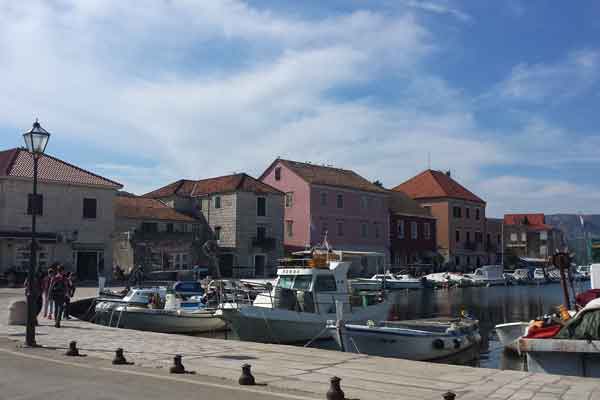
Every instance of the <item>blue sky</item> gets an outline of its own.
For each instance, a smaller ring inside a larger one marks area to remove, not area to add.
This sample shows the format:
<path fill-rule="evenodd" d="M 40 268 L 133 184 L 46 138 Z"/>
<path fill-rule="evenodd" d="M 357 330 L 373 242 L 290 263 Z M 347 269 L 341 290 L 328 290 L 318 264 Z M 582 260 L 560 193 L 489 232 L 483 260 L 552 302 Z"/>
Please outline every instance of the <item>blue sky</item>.
<path fill-rule="evenodd" d="M 573 212 L 600 213 L 600 190 L 597 177 L 600 167 L 599 105 L 600 93 L 600 2 L 580 1 L 576 7 L 560 2 L 511 0 L 496 2 L 436 0 L 328 1 L 154 1 L 66 0 L 19 2 L 0 0 L 0 148 L 21 145 L 21 134 L 37 116 L 53 135 L 47 151 L 125 184 L 126 189 L 140 194 L 179 178 L 202 178 L 243 171 L 257 176 L 278 156 L 351 168 L 372 180 L 378 179 L 391 188 L 426 168 L 429 153 L 432 169 L 451 170 L 454 177 L 488 201 L 488 215 L 497 216 L 510 212 Z"/>

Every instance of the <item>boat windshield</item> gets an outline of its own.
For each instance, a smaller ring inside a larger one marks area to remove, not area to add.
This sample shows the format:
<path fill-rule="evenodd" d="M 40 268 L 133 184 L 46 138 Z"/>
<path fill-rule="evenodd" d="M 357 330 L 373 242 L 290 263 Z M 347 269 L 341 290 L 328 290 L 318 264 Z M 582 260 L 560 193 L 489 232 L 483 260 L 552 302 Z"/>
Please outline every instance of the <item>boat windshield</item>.
<path fill-rule="evenodd" d="M 284 275 L 279 277 L 278 287 L 289 289 L 304 290 L 308 290 L 310 286 L 312 279 L 312 275 Z"/>

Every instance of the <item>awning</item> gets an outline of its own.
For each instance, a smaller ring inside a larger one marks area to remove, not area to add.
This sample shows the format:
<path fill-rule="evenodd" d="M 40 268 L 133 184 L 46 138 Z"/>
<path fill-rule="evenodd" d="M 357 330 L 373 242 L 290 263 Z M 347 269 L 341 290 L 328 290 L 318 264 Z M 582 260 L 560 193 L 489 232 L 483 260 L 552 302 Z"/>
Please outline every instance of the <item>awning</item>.
<path fill-rule="evenodd" d="M 26 240 L 31 239 L 31 232 L 23 231 L 0 231 L 0 239 L 9 239 Z M 44 241 L 57 242 L 57 234 L 49 232 L 36 232 L 36 239 L 40 241 Z"/>

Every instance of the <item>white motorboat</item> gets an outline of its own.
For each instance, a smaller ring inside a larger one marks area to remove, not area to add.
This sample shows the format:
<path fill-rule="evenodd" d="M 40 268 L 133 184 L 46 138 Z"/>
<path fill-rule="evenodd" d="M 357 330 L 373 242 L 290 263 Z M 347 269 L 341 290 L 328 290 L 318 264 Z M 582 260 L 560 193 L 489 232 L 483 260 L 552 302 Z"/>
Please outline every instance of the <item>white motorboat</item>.
<path fill-rule="evenodd" d="M 471 280 L 474 286 L 485 286 L 506 285 L 506 281 L 503 274 L 503 269 L 504 269 L 502 265 L 487 265 L 476 269 L 473 274 L 465 274 L 465 278 L 466 277 Z"/>
<path fill-rule="evenodd" d="M 458 286 L 460 287 L 471 286 L 472 280 L 467 278 L 463 274 L 452 272 L 439 272 L 435 273 L 429 274 L 425 276 L 426 280 L 430 282 L 436 286 Z"/>
<path fill-rule="evenodd" d="M 503 346 L 505 348 L 513 351 L 518 352 L 519 340 L 521 337 L 525 336 L 527 329 L 529 325 L 529 322 L 513 322 L 509 323 L 499 324 L 495 326 L 496 333 L 500 342 Z"/>
<path fill-rule="evenodd" d="M 390 357 L 421 361 L 452 362 L 468 362 L 478 358 L 481 339 L 478 328 L 478 322 L 474 320 L 454 318 L 433 318 L 426 319 L 403 321 L 384 321 L 377 323 L 371 321 L 366 324 L 352 324 L 330 321 L 328 328 L 342 351 L 386 357 Z"/>
<path fill-rule="evenodd" d="M 422 279 L 414 278 L 407 275 L 398 275 L 390 273 L 384 274 L 377 274 L 370 278 L 360 278 L 351 280 L 351 288 L 357 290 L 384 290 L 421 289 L 424 287 Z"/>
<path fill-rule="evenodd" d="M 362 322 L 372 319 L 385 319 L 389 312 L 391 305 L 388 301 L 380 301 L 377 295 L 351 295 L 347 277 L 351 262 L 338 260 L 334 252 L 327 251 L 321 252 L 313 250 L 311 258 L 285 260 L 284 264 L 278 268 L 276 280 L 272 290 L 258 295 L 252 305 L 221 304 L 215 314 L 226 321 L 234 332 L 241 340 L 276 343 L 305 343 L 314 339 L 331 337 L 326 328 L 327 320 L 336 319 L 336 301 L 340 302 L 349 321 Z"/>

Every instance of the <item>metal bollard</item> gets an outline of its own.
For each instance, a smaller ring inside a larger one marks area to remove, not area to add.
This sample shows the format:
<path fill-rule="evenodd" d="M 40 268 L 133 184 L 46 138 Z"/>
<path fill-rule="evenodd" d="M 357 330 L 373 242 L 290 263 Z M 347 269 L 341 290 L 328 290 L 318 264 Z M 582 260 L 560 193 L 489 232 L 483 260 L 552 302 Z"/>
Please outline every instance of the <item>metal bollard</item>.
<path fill-rule="evenodd" d="M 79 351 L 77 347 L 77 342 L 75 341 L 71 341 L 69 344 L 69 348 L 65 354 L 66 356 L 79 357 L 80 355 Z"/>
<path fill-rule="evenodd" d="M 330 379 L 330 387 L 326 394 L 326 399 L 329 400 L 345 400 L 345 394 L 341 389 L 340 383 L 341 379 L 340 377 L 335 376 Z"/>
<path fill-rule="evenodd" d="M 174 364 L 170 369 L 170 373 L 177 374 L 182 374 L 186 373 L 185 369 L 182 363 L 182 356 L 180 355 L 175 355 L 174 360 Z"/>
<path fill-rule="evenodd" d="M 240 385 L 255 385 L 255 379 L 252 374 L 251 371 L 251 365 L 249 364 L 245 364 L 243 365 L 242 366 L 242 373 L 238 381 Z"/>
<path fill-rule="evenodd" d="M 452 392 L 448 391 L 450 392 L 446 392 L 443 396 L 444 400 L 454 400 L 456 396 L 456 394 Z"/>
<path fill-rule="evenodd" d="M 128 362 L 124 356 L 122 348 L 118 348 L 115 352 L 115 357 L 112 362 L 113 365 L 132 365 L 135 363 L 131 362 Z"/>

